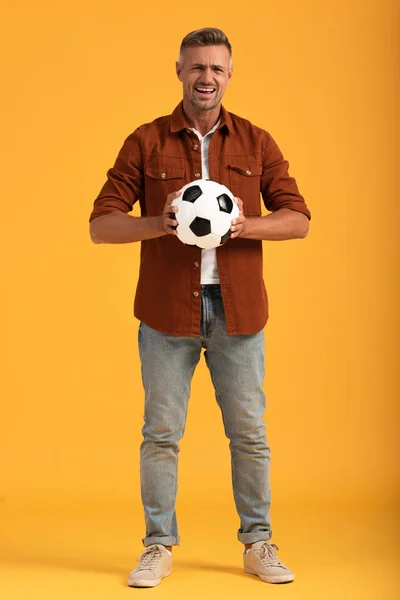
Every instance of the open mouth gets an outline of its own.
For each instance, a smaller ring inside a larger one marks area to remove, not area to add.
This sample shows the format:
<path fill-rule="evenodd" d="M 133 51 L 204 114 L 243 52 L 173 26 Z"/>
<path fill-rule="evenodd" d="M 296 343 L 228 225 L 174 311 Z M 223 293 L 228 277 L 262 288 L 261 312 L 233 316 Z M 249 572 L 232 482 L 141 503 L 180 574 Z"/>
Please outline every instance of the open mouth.
<path fill-rule="evenodd" d="M 199 86 L 196 86 L 195 89 L 199 96 L 204 97 L 209 97 L 213 95 L 214 92 L 215 94 L 216 88 Z"/>

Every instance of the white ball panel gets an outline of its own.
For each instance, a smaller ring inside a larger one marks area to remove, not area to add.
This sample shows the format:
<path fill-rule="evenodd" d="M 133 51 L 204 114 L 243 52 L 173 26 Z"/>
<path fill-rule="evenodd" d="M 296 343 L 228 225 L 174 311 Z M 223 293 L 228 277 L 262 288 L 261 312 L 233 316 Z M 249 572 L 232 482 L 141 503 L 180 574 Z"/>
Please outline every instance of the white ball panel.
<path fill-rule="evenodd" d="M 219 214 L 212 219 L 211 224 L 211 232 L 218 236 L 222 237 L 230 228 L 232 219 L 231 215 L 227 214 L 228 213 L 219 212 Z"/>
<path fill-rule="evenodd" d="M 194 219 L 196 215 L 193 203 L 188 202 L 180 200 L 175 206 L 178 206 L 178 210 L 175 214 L 176 219 L 178 222 L 178 224 L 184 224 L 189 225 Z M 174 205 L 175 199 L 171 204 Z"/>
<path fill-rule="evenodd" d="M 218 203 L 215 196 L 208 193 L 204 194 L 197 199 L 194 204 L 194 208 L 197 216 L 211 220 L 220 212 L 219 209 Z"/>
<path fill-rule="evenodd" d="M 215 248 L 220 245 L 221 240 L 221 236 L 217 236 L 212 233 L 209 234 L 205 236 L 199 237 L 195 236 L 197 241 L 196 242 L 197 245 L 204 249 L 208 249 Z"/>
<path fill-rule="evenodd" d="M 201 180 L 201 188 L 204 193 L 210 194 L 214 196 L 218 196 L 226 192 L 233 200 L 232 192 L 224 185 L 214 181 L 210 180 Z"/>
<path fill-rule="evenodd" d="M 198 240 L 201 238 L 199 238 L 194 234 L 186 223 L 178 225 L 177 230 L 177 236 L 179 240 L 185 244 L 198 245 Z"/>

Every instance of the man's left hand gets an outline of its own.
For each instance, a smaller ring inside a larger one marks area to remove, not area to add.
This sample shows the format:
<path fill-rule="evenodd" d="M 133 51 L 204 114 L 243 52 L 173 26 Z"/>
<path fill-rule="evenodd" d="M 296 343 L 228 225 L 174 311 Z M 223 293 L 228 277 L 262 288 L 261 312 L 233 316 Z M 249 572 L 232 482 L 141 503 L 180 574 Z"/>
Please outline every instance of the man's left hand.
<path fill-rule="evenodd" d="M 234 197 L 234 201 L 235 201 L 239 208 L 239 216 L 231 221 L 231 231 L 230 238 L 235 238 L 241 236 L 245 232 L 246 224 L 246 218 L 243 213 L 243 203 L 241 199 L 237 197 Z"/>

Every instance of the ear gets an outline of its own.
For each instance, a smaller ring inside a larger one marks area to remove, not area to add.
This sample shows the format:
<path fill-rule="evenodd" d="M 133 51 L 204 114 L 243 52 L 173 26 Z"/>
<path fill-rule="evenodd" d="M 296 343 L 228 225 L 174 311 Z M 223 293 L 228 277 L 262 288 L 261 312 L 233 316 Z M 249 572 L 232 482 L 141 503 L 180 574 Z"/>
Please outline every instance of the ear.
<path fill-rule="evenodd" d="M 229 83 L 233 75 L 233 66 L 229 69 L 228 74 L 228 79 L 227 84 Z"/>
<path fill-rule="evenodd" d="M 181 75 L 182 67 L 179 62 L 180 61 L 176 61 L 176 73 L 179 80 L 182 81 Z"/>

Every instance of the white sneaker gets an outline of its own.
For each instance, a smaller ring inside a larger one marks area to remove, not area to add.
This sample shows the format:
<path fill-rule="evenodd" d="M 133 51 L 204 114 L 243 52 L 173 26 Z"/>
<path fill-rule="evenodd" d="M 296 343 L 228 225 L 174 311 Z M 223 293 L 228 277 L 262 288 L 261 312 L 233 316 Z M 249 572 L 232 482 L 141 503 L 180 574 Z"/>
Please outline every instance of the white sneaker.
<path fill-rule="evenodd" d="M 147 547 L 146 549 L 137 559 L 140 563 L 128 576 L 128 585 L 132 587 L 153 587 L 159 585 L 162 578 L 171 574 L 172 570 L 172 554 L 162 544 L 154 544 Z"/>
<path fill-rule="evenodd" d="M 253 544 L 249 550 L 243 552 L 244 570 L 247 573 L 257 575 L 264 581 L 270 583 L 285 583 L 294 581 L 294 575 L 279 559 L 275 551 L 280 549 L 278 546 L 267 541 L 260 541 Z"/>

